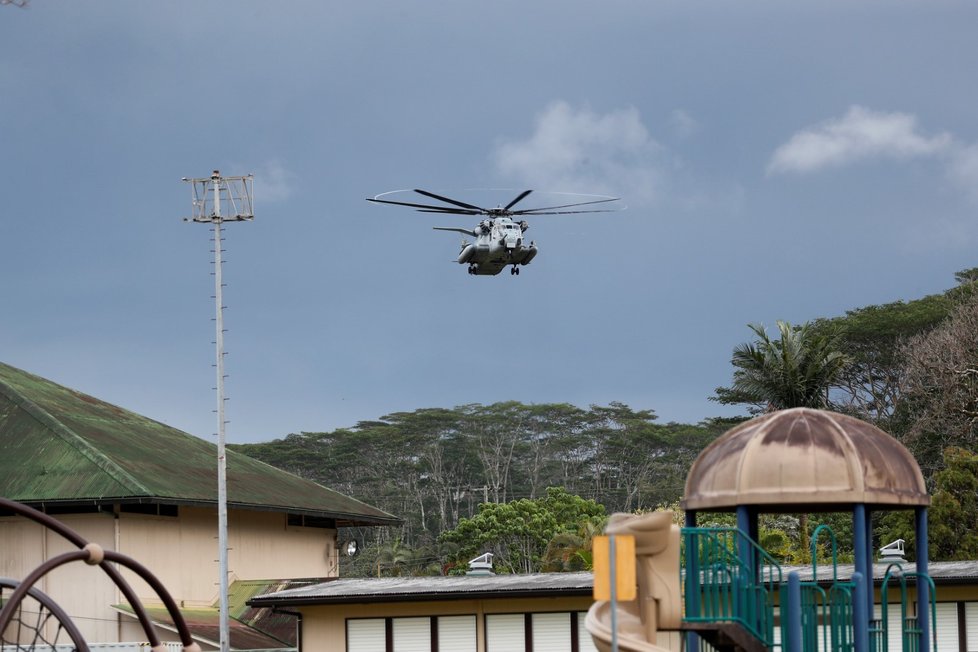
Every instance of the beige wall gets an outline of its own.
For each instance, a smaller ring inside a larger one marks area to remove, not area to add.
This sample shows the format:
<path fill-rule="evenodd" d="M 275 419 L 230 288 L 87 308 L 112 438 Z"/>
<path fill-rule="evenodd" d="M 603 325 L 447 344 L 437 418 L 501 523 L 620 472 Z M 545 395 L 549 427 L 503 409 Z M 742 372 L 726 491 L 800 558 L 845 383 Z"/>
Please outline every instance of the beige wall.
<path fill-rule="evenodd" d="M 593 602 L 589 596 L 580 597 L 523 599 L 465 600 L 369 604 L 359 604 L 295 607 L 302 615 L 302 633 L 301 650 L 305 652 L 346 652 L 346 618 L 371 618 L 428 616 L 476 615 L 478 651 L 485 650 L 484 615 L 500 613 L 582 612 L 587 610 Z"/>
<path fill-rule="evenodd" d="M 116 614 L 107 606 L 115 602 L 116 593 L 113 585 L 99 568 L 80 562 L 73 562 L 57 568 L 46 575 L 35 586 L 45 593 L 72 616 L 82 635 L 89 641 L 115 641 L 118 633 Z M 21 580 L 42 562 L 63 553 L 74 551 L 76 547 L 57 534 L 47 530 L 41 526 L 15 517 L 0 518 L 0 575 Z M 113 545 L 114 520 L 110 514 L 93 514 L 89 515 L 66 515 L 58 519 L 88 540 L 110 549 Z"/>
<path fill-rule="evenodd" d="M 181 507 L 179 518 L 122 513 L 119 519 L 120 541 L 118 550 L 146 564 L 176 597 L 179 586 L 179 598 L 187 607 L 212 605 L 218 598 L 218 578 L 217 517 L 216 510 Z M 336 532 L 331 529 L 286 526 L 286 514 L 269 512 L 228 511 L 228 566 L 231 580 L 331 577 L 337 575 Z M 138 595 L 151 596 L 149 587 L 133 576 L 127 575 Z"/>
<path fill-rule="evenodd" d="M 55 516 L 86 539 L 134 558 L 160 579 L 178 604 L 189 607 L 214 604 L 218 599 L 217 509 L 180 507 L 178 517 L 101 513 Z M 231 580 L 284 579 L 337 576 L 336 530 L 287 526 L 285 513 L 231 510 L 228 519 L 229 568 Z M 108 642 L 144 640 L 144 635 L 133 640 L 133 627 L 120 625 L 120 616 L 110 607 L 123 601 L 113 582 L 99 569 L 77 561 L 51 572 L 38 586 L 71 614 L 88 642 Z M 0 517 L 0 576 L 22 579 L 44 560 L 75 548 L 59 535 L 21 517 Z M 148 585 L 128 570 L 123 572 L 136 594 L 148 604 L 160 602 Z"/>

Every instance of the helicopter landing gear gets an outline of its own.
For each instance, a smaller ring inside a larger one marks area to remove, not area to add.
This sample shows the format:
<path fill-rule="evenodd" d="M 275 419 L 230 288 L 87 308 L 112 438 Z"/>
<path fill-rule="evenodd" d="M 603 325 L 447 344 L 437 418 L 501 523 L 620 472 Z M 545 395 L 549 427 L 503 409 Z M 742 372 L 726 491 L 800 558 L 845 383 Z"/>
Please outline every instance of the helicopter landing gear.
<path fill-rule="evenodd" d="M 472 275 L 476 274 L 477 268 L 478 267 L 474 264 L 470 264 L 468 268 L 468 274 Z"/>
<path fill-rule="evenodd" d="M 519 275 L 520 271 L 518 266 L 514 264 L 512 268 L 511 269 L 511 275 Z"/>

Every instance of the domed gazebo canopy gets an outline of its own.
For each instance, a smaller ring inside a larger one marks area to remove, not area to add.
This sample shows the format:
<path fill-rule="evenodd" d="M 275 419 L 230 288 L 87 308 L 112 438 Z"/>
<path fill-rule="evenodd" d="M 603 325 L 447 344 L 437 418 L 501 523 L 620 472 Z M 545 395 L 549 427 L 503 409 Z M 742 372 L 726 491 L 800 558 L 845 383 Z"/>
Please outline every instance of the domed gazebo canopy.
<path fill-rule="evenodd" d="M 716 440 L 699 455 L 688 474 L 682 506 L 687 511 L 731 511 L 742 505 L 761 507 L 767 512 L 848 511 L 854 504 L 864 504 L 873 509 L 908 509 L 929 504 L 930 500 L 917 462 L 903 445 L 879 428 L 858 419 L 833 412 L 804 408 L 795 408 L 766 414 L 735 427 Z"/>

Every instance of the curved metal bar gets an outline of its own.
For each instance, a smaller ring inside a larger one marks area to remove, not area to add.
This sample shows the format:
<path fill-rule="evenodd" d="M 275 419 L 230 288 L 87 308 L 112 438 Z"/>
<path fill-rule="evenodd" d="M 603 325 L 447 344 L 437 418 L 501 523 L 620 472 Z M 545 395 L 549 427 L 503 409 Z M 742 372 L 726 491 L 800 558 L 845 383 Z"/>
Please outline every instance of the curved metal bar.
<path fill-rule="evenodd" d="M 162 601 L 173 619 L 185 649 L 195 645 L 187 625 L 176 603 L 163 584 L 149 569 L 130 557 L 114 551 L 104 551 L 105 560 L 121 564 L 138 574 L 142 579 L 148 583 Z"/>
<path fill-rule="evenodd" d="M 101 551 L 104 555 L 103 561 L 118 563 L 137 573 L 143 580 L 147 582 L 163 601 L 175 624 L 185 649 L 199 650 L 199 646 L 194 642 L 184 619 L 172 597 L 158 579 L 144 566 L 126 555 L 113 551 Z M 61 554 L 45 561 L 37 567 L 18 585 L 0 612 L 0 632 L 5 630 L 15 610 L 33 585 L 54 569 L 74 561 L 82 560 L 92 565 L 93 558 L 91 550 L 85 549 Z M 152 645 L 156 647 L 161 644 L 157 642 Z"/>
<path fill-rule="evenodd" d="M 63 627 L 76 647 L 76 652 L 90 652 L 87 644 L 77 627 L 65 611 L 45 593 L 35 587 L 30 586 L 27 591 L 27 595 L 33 598 L 53 615 Z M 0 587 L 16 589 L 21 583 L 11 578 L 0 578 Z M 0 634 L 5 630 L 0 629 Z"/>
<path fill-rule="evenodd" d="M 53 530 L 72 543 L 80 548 L 84 548 L 88 542 L 76 532 L 59 521 L 44 513 L 21 503 L 0 497 L 0 509 L 7 509 L 36 522 L 49 529 Z M 127 601 L 133 609 L 152 647 L 159 647 L 161 643 L 151 619 L 132 588 L 121 575 L 115 567 L 108 564 L 103 561 L 100 566 L 118 587 Z"/>
<path fill-rule="evenodd" d="M 837 571 L 837 565 L 836 561 L 837 555 L 837 542 L 834 532 L 828 524 L 819 524 L 811 535 L 811 551 L 813 575 L 813 581 L 817 581 L 817 546 L 819 535 L 822 530 L 827 530 L 830 536 L 832 545 L 833 565 L 833 583 L 838 582 Z"/>

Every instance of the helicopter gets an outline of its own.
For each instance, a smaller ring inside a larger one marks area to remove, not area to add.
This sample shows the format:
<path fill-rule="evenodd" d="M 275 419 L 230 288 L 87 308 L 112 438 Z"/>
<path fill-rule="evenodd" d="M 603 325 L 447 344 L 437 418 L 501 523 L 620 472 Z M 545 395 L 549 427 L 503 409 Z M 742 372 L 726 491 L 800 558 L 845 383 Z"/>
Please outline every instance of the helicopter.
<path fill-rule="evenodd" d="M 463 239 L 460 252 L 457 258 L 458 264 L 467 264 L 469 275 L 498 275 L 506 266 L 511 265 L 511 275 L 519 275 L 521 265 L 528 265 L 536 256 L 539 250 L 533 241 L 525 243 L 523 235 L 530 226 L 523 216 L 611 212 L 618 209 L 596 208 L 579 209 L 579 207 L 618 201 L 619 198 L 600 195 L 585 195 L 600 199 L 539 208 L 515 209 L 516 205 L 531 194 L 533 190 L 522 191 L 506 205 L 493 208 L 486 208 L 453 199 L 421 189 L 413 189 L 415 193 L 443 203 L 444 205 L 399 201 L 381 198 L 406 191 L 400 190 L 383 193 L 367 200 L 372 202 L 412 207 L 418 211 L 446 215 L 474 215 L 486 217 L 472 229 L 456 227 L 433 227 L 434 230 L 457 232 L 476 238 L 474 243 Z"/>

